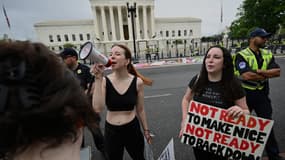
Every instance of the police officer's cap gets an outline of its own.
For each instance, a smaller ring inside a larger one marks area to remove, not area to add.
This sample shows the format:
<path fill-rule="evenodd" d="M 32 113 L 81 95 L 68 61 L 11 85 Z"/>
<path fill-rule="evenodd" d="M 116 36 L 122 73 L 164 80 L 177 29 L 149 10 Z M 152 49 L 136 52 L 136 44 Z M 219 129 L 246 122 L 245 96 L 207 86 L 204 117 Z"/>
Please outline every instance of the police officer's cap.
<path fill-rule="evenodd" d="M 253 30 L 250 34 L 250 38 L 257 37 L 266 37 L 267 38 L 271 36 L 272 34 L 273 33 L 269 33 L 264 30 L 266 29 L 261 28 L 257 28 Z"/>
<path fill-rule="evenodd" d="M 75 56 L 76 58 L 77 59 L 78 59 L 78 55 L 76 51 L 77 50 L 75 50 L 72 48 L 64 48 L 62 52 L 60 54 L 61 57 L 64 58 L 71 56 Z"/>

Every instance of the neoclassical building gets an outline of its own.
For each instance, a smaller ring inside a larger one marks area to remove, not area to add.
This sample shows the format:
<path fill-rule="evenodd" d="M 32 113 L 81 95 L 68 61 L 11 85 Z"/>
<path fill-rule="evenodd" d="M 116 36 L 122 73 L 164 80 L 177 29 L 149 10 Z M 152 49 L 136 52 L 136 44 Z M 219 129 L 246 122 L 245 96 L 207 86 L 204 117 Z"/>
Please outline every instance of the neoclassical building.
<path fill-rule="evenodd" d="M 98 49 L 107 54 L 108 54 L 113 43 L 123 43 L 129 46 L 132 51 L 136 48 L 136 54 L 133 55 L 139 58 L 145 58 L 145 53 L 159 53 L 160 58 L 173 57 L 180 55 L 188 55 L 196 49 L 201 36 L 201 19 L 189 17 L 158 18 L 154 17 L 154 0 L 89 0 L 90 2 L 93 15 L 93 19 L 85 20 L 59 21 L 48 21 L 36 23 L 34 26 L 39 41 L 42 42 L 48 46 L 53 50 L 58 52 L 62 49 L 64 44 L 69 43 L 74 44 L 79 51 L 80 46 L 87 41 L 91 41 Z M 133 35 L 136 39 L 134 44 Z M 132 15 L 134 16 L 132 20 Z"/>

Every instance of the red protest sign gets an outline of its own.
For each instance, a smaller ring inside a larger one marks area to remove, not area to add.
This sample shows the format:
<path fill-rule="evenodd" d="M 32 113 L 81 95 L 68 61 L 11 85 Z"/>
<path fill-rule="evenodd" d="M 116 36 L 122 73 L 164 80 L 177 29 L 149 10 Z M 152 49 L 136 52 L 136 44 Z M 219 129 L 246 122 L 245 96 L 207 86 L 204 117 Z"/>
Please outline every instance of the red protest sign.
<path fill-rule="evenodd" d="M 256 159 L 260 159 L 269 135 L 273 125 L 273 121 L 266 119 L 249 115 L 243 115 L 237 118 L 233 118 L 226 116 L 226 110 L 194 101 L 191 101 L 188 110 L 188 115 L 186 121 L 187 122 L 184 127 L 184 131 L 181 140 L 182 143 L 188 144 L 203 150 L 214 153 L 220 156 L 228 158 L 237 159 L 244 159 L 249 158 Z"/>

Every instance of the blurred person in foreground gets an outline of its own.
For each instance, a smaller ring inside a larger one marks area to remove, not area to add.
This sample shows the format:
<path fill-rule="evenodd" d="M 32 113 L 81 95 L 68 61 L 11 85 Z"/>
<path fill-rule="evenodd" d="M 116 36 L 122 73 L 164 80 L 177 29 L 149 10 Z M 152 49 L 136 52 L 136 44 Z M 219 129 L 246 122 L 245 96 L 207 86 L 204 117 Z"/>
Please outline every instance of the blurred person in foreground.
<path fill-rule="evenodd" d="M 61 160 L 65 159 L 72 160 L 80 160 L 80 150 L 83 134 L 83 127 L 96 128 L 96 117 L 90 104 L 79 83 L 73 74 L 60 60 L 56 55 L 41 43 L 36 43 L 16 41 L 17 42 L 0 42 L 0 143 L 0 158 L 12 160 Z"/>
<path fill-rule="evenodd" d="M 144 84 L 151 85 L 153 81 L 139 74 L 135 69 L 131 62 L 131 51 L 124 45 L 114 44 L 111 49 L 112 73 L 104 77 L 104 66 L 101 64 L 95 64 L 92 70 L 95 76 L 95 88 L 93 94 L 93 107 L 96 112 L 101 112 L 106 104 L 107 108 L 107 112 L 105 124 L 105 130 L 104 134 L 105 140 L 105 150 L 111 160 L 122 160 L 123 158 L 124 149 L 126 149 L 130 156 L 134 160 L 144 160 L 144 136 L 149 144 L 151 142 L 151 138 L 146 116 L 144 105 Z M 143 133 L 142 133 L 140 125 L 142 125 Z"/>

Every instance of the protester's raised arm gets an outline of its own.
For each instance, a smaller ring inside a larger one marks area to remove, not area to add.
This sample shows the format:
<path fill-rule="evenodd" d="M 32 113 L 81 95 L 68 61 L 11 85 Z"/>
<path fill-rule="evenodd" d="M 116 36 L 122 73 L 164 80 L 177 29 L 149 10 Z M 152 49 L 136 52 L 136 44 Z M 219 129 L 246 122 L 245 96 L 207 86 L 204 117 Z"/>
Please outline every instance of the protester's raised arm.
<path fill-rule="evenodd" d="M 103 76 L 104 70 L 104 66 L 102 65 L 95 64 L 92 69 L 92 72 L 95 76 L 95 85 L 93 93 L 92 101 L 92 105 L 94 109 L 95 112 L 99 113 L 104 109 L 105 103 L 105 96 L 106 90 L 105 92 L 106 81 L 104 77 Z"/>

